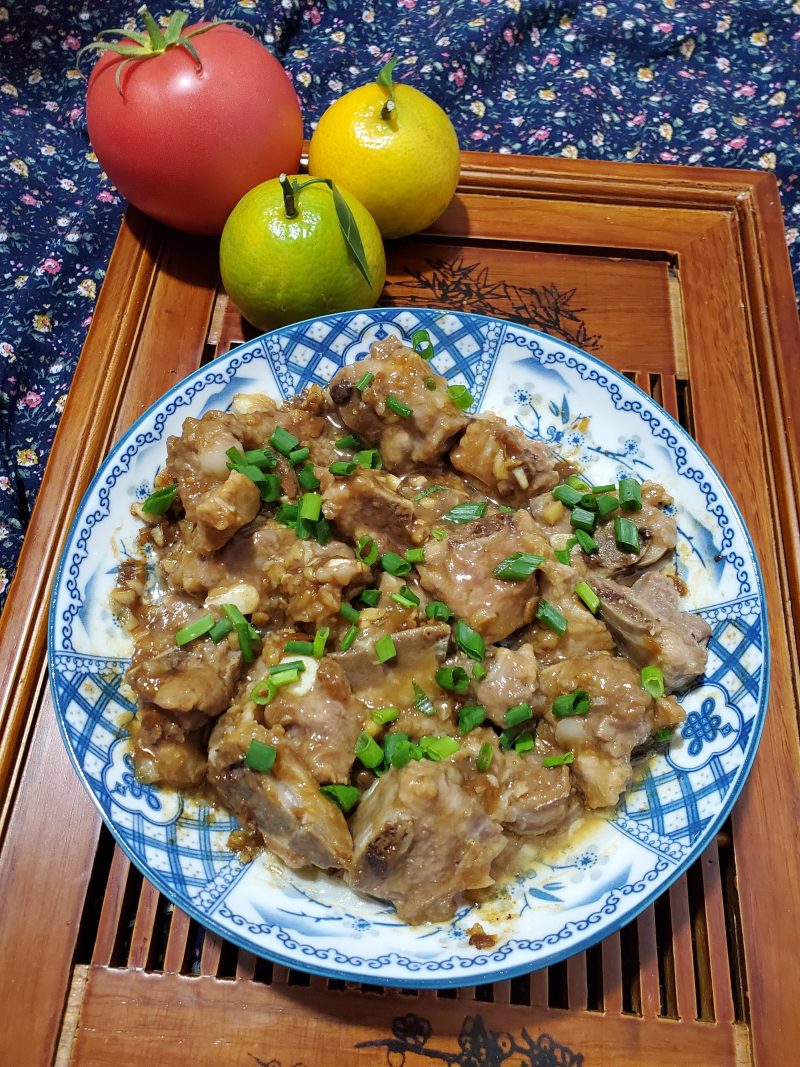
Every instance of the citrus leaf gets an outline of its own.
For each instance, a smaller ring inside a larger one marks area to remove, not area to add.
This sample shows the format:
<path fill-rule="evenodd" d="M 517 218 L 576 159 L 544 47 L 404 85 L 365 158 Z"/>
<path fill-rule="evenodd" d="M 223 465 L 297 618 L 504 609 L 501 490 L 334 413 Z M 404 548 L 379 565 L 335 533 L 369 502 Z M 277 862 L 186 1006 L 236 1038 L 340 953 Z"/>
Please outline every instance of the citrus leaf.
<path fill-rule="evenodd" d="M 356 222 L 348 205 L 336 187 L 331 183 L 333 198 L 337 216 L 343 237 L 360 271 L 368 284 L 372 284 L 370 277 L 363 246 Z"/>
<path fill-rule="evenodd" d="M 399 60 L 397 57 L 393 57 L 384 64 L 378 74 L 376 80 L 379 85 L 383 86 L 393 93 L 393 79 L 392 81 L 393 72 Z"/>

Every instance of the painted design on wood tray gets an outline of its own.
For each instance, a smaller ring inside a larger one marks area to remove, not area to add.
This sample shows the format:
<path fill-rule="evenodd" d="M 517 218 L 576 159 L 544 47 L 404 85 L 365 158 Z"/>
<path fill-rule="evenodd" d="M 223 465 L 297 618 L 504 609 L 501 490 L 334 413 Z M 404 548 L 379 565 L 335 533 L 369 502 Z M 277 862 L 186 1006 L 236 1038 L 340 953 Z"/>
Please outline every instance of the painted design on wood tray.
<path fill-rule="evenodd" d="M 405 1067 L 407 1055 L 425 1058 L 457 1067 L 500 1067 L 512 1059 L 523 1067 L 582 1067 L 585 1057 L 558 1042 L 550 1035 L 545 1033 L 534 1039 L 524 1027 L 517 1036 L 507 1032 L 489 1030 L 480 1015 L 466 1016 L 457 1039 L 460 1050 L 449 1052 L 429 1047 L 427 1043 L 432 1033 L 431 1022 L 417 1015 L 411 1013 L 393 1018 L 391 1038 L 361 1042 L 355 1048 L 385 1048 L 388 1067 Z M 407 1062 L 409 1067 L 417 1061 L 413 1059 Z"/>
<path fill-rule="evenodd" d="M 489 279 L 489 269 L 477 263 L 464 263 L 463 252 L 448 261 L 425 259 L 430 271 L 415 270 L 407 265 L 402 268 L 414 281 L 400 281 L 395 287 L 414 303 L 450 307 L 475 314 L 498 315 L 531 325 L 590 351 L 598 351 L 601 346 L 601 335 L 591 334 L 581 315 L 588 309 L 574 305 L 576 289 L 561 290 L 553 283 L 538 287 L 515 286 L 503 280 L 494 282 Z"/>

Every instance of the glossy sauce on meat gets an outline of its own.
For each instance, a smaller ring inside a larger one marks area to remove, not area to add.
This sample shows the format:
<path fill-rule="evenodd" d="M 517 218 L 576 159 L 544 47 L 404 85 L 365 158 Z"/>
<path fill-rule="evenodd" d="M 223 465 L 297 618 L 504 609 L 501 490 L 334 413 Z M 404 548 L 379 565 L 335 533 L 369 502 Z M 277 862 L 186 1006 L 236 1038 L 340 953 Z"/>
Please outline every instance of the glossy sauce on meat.
<path fill-rule="evenodd" d="M 171 438 L 156 488 L 176 492 L 165 514 L 135 508 L 157 561 L 159 596 L 143 589 L 143 566 L 124 569 L 117 593 L 136 644 L 127 677 L 140 705 L 130 733 L 139 777 L 184 788 L 208 787 L 243 823 L 251 855 L 253 835 L 290 867 L 316 866 L 339 873 L 353 888 L 391 902 L 409 923 L 447 920 L 464 900 L 486 892 L 527 845 L 559 835 L 584 813 L 613 806 L 632 781 L 631 756 L 667 734 L 684 716 L 671 692 L 687 687 L 705 668 L 707 624 L 684 611 L 668 569 L 677 531 L 666 492 L 653 482 L 641 485 L 641 507 L 626 514 L 638 532 L 638 549 L 620 547 L 611 515 L 599 516 L 590 541 L 573 544 L 570 509 L 556 489 L 573 469 L 550 449 L 494 415 L 466 416 L 443 381 L 419 354 L 392 337 L 374 345 L 368 357 L 339 371 L 325 391 L 316 387 L 282 405 L 257 394 L 235 397 L 231 410 L 186 420 L 181 435 Z M 594 612 L 587 607 L 586 590 L 600 600 Z M 643 669 L 663 685 L 644 685 Z"/>

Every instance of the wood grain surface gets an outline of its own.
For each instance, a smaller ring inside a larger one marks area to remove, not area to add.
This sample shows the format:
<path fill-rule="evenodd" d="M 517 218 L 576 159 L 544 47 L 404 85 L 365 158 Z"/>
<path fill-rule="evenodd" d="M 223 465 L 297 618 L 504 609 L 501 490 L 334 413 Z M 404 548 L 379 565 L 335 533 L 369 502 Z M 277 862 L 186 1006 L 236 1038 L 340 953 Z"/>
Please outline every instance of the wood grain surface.
<path fill-rule="evenodd" d="M 517 318 L 589 349 L 636 381 L 693 431 L 737 497 L 756 545 L 768 595 L 772 664 L 771 701 L 759 754 L 727 830 L 654 906 L 601 944 L 548 971 L 456 994 L 380 995 L 271 966 L 205 932 L 157 893 L 113 846 L 62 750 L 48 694 L 45 650 L 47 599 L 70 518 L 106 450 L 147 405 L 207 357 L 252 334 L 218 287 L 215 243 L 174 234 L 131 211 L 123 224 L 52 453 L 0 628 L 0 1047 L 15 1065 L 51 1063 L 60 1040 L 60 1064 L 322 1064 L 458 1062 L 466 1040 L 489 1041 L 482 1063 L 792 1064 L 800 1041 L 800 910 L 794 906 L 800 878 L 800 749 L 797 680 L 800 595 L 798 391 L 792 387 L 800 336 L 775 183 L 769 174 L 465 154 L 459 194 L 427 234 L 389 245 L 385 303 L 430 305 Z"/>

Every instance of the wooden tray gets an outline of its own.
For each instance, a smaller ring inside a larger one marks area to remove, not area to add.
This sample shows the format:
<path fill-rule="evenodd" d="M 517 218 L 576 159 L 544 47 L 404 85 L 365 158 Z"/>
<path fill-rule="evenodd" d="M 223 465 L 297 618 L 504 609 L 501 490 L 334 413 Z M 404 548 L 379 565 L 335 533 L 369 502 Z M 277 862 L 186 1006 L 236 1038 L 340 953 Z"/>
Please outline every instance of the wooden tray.
<path fill-rule="evenodd" d="M 174 234 L 129 210 L 119 235 L 0 626 L 0 1060 L 16 1065 L 222 1065 L 481 1064 L 791 1064 L 800 1046 L 800 907 L 800 753 L 796 675 L 800 607 L 798 418 L 800 393 L 789 386 L 800 339 L 776 186 L 771 174 L 597 163 L 465 153 L 459 194 L 429 233 L 391 245 L 384 304 L 416 303 L 488 313 L 527 322 L 593 351 L 655 396 L 699 440 L 741 504 L 763 566 L 771 621 L 772 683 L 769 713 L 758 757 L 732 818 L 706 853 L 663 897 L 619 933 L 563 964 L 509 982 L 435 994 L 372 988 L 306 976 L 254 958 L 204 931 L 159 895 L 115 847 L 70 766 L 53 719 L 45 660 L 47 600 L 66 527 L 88 482 L 110 445 L 146 406 L 189 371 L 246 336 L 240 318 L 218 287 L 215 243 Z"/>

